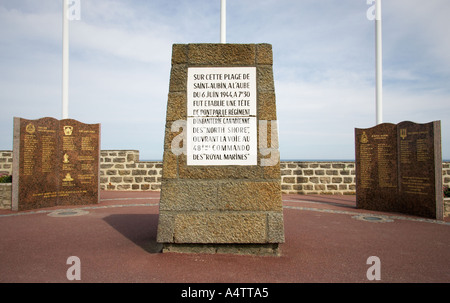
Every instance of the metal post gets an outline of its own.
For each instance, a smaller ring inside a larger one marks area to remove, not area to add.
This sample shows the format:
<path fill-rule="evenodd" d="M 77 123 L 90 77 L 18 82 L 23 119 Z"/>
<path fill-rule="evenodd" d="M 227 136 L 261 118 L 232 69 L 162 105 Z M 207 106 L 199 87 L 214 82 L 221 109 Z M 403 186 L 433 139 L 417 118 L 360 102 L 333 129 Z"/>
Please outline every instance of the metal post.
<path fill-rule="evenodd" d="M 220 42 L 222 43 L 226 43 L 226 0 L 221 0 L 221 6 L 220 31 Z"/>
<path fill-rule="evenodd" d="M 382 110 L 382 103 L 383 99 L 382 92 L 382 31 L 381 8 L 381 0 L 376 0 L 375 20 L 376 42 L 376 123 L 379 124 L 383 123 Z"/>
<path fill-rule="evenodd" d="M 63 0 L 63 53 L 62 55 L 63 59 L 62 82 L 62 119 L 68 119 L 69 95 L 69 31 L 68 8 L 68 0 Z"/>

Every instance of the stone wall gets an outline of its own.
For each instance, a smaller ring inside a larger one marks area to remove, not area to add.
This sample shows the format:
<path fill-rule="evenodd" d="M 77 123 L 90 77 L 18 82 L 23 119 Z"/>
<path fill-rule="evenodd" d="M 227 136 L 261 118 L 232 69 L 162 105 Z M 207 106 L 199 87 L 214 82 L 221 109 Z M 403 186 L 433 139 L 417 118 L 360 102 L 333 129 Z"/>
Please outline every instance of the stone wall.
<path fill-rule="evenodd" d="M 282 161 L 280 165 L 282 178 L 281 183 L 282 193 L 301 194 L 355 194 L 355 162 L 349 162 L 331 161 L 327 162 L 293 161 Z M 100 181 L 102 190 L 148 190 L 159 191 L 160 189 L 162 170 L 162 161 L 139 161 L 139 151 L 135 150 L 101 150 L 100 169 Z M 0 174 L 12 174 L 12 151 L 4 150 L 0 150 Z M 443 162 L 443 185 L 450 186 L 450 162 Z"/>
<path fill-rule="evenodd" d="M 449 217 L 450 215 L 450 198 L 444 198 L 444 217 Z"/>
<path fill-rule="evenodd" d="M 292 194 L 344 194 L 351 195 L 356 193 L 355 178 L 355 162 L 293 162 L 281 162 L 282 190 L 283 193 Z"/>
<path fill-rule="evenodd" d="M 12 173 L 13 153 L 12 151 L 2 150 L 0 150 L 0 175 L 6 174 L 11 175 Z"/>
<path fill-rule="evenodd" d="M 0 209 L 11 209 L 12 197 L 12 183 L 0 183 Z"/>
<path fill-rule="evenodd" d="M 443 165 L 443 186 L 447 186 L 450 187 L 450 162 L 444 162 Z"/>
<path fill-rule="evenodd" d="M 100 169 L 100 186 L 102 190 L 150 190 L 159 191 L 161 186 L 162 162 L 142 161 L 139 160 L 139 151 L 135 150 L 101 150 Z"/>
<path fill-rule="evenodd" d="M 0 183 L 0 209 L 11 209 L 12 197 L 12 183 Z M 0 150 L 0 176 L 5 174 L 10 175 L 12 174 L 12 169 L 13 155 L 12 151 L 8 151 Z"/>

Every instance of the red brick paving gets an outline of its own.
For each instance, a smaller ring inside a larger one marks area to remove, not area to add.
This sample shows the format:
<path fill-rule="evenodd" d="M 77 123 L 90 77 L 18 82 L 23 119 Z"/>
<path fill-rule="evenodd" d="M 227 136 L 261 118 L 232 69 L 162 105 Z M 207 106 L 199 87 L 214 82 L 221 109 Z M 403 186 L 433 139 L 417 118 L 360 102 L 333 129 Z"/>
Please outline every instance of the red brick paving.
<path fill-rule="evenodd" d="M 101 204 L 63 208 L 87 210 L 88 214 L 77 216 L 53 217 L 47 215 L 63 207 L 50 208 L 23 212 L 0 211 L 0 282 L 70 282 L 65 275 L 69 267 L 66 263 L 68 256 L 78 256 L 81 262 L 81 282 L 105 282 L 238 283 L 366 282 L 374 283 L 366 278 L 366 273 L 369 267 L 366 263 L 368 256 L 378 256 L 381 262 L 381 282 L 433 282 L 450 283 L 450 223 L 423 219 L 399 214 L 377 212 L 355 209 L 355 196 L 317 196 L 283 195 L 286 243 L 281 245 L 281 257 L 225 255 L 158 253 L 159 247 L 155 240 L 157 227 L 159 192 L 123 192 L 103 191 Z M 386 215 L 394 222 L 376 223 L 354 219 L 357 214 Z"/>

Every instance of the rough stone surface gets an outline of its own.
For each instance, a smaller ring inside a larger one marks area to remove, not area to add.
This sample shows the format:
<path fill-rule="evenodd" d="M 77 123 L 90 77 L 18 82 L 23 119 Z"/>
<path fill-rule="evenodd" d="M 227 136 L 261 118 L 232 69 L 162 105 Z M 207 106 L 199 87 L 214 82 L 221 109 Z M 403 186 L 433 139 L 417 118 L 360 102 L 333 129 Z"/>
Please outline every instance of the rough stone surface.
<path fill-rule="evenodd" d="M 12 197 L 12 184 L 10 183 L 0 183 L 0 209 L 11 209 Z"/>
<path fill-rule="evenodd" d="M 265 256 L 279 256 L 281 253 L 278 243 L 272 244 L 164 244 L 162 252 L 182 253 L 225 254 L 250 255 Z"/>
<path fill-rule="evenodd" d="M 174 231 L 173 242 L 178 243 L 267 243 L 266 228 L 267 219 L 265 213 L 233 212 L 197 212 L 193 214 L 188 212 L 175 215 Z"/>
<path fill-rule="evenodd" d="M 259 95 L 259 116 L 260 120 L 277 120 L 276 112 L 275 95 L 273 92 L 260 92 Z"/>
<path fill-rule="evenodd" d="M 445 198 L 444 201 L 444 217 L 449 217 L 450 215 L 450 198 Z"/>
<path fill-rule="evenodd" d="M 234 210 L 253 211 L 282 211 L 280 183 L 275 181 L 269 182 L 257 182 L 235 181 L 234 180 L 220 184 L 218 188 L 218 199 L 222 205 L 225 205 L 226 209 Z"/>
<path fill-rule="evenodd" d="M 161 204 L 160 210 L 186 211 L 190 210 L 201 211 L 259 211 L 257 210 L 271 211 L 276 210 L 281 212 L 281 206 L 279 202 L 281 199 L 280 184 L 277 182 L 255 182 L 233 181 L 189 180 L 171 180 L 164 183 L 164 190 L 161 194 L 161 200 L 165 202 Z"/>
<path fill-rule="evenodd" d="M 187 165 L 186 156 L 183 152 L 185 137 L 183 121 L 187 119 L 187 72 L 190 67 L 256 67 L 257 113 L 256 120 L 273 120 L 276 124 L 276 106 L 272 64 L 272 47 L 268 44 L 190 44 L 184 45 L 174 44 L 172 54 L 172 65 L 167 108 L 161 188 L 160 213 L 157 241 L 165 244 L 166 250 L 195 250 L 228 251 L 228 244 L 239 245 L 260 244 L 260 248 L 244 249 L 245 251 L 268 250 L 272 252 L 277 250 L 274 246 L 262 247 L 270 243 L 276 244 L 284 242 L 284 229 L 281 198 L 281 180 L 277 132 L 272 135 L 270 125 L 264 136 L 268 142 L 264 154 L 258 153 L 258 165 L 192 166 Z M 260 165 L 264 160 L 271 155 L 276 156 L 272 166 Z M 231 250 L 240 250 L 234 246 Z"/>
<path fill-rule="evenodd" d="M 186 113 L 186 96 L 184 93 L 176 92 L 170 92 L 168 98 L 167 115 L 166 119 L 168 120 L 166 121 L 174 121 L 182 119 L 186 119 L 187 114 Z"/>
<path fill-rule="evenodd" d="M 100 169 L 100 186 L 102 190 L 146 190 L 159 191 L 161 184 L 161 177 L 163 164 L 159 161 L 139 161 L 139 151 L 135 150 L 101 150 Z"/>
<path fill-rule="evenodd" d="M 188 64 L 191 66 L 209 65 L 210 66 L 247 66 L 256 64 L 256 45 L 252 44 L 224 44 L 226 45 L 218 44 L 188 44 Z"/>

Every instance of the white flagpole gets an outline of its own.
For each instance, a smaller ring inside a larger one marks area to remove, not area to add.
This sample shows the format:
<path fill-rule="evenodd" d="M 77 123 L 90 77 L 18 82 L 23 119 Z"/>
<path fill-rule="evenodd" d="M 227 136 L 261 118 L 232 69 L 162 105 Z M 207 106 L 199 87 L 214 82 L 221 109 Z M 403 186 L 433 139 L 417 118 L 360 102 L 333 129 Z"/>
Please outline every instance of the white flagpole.
<path fill-rule="evenodd" d="M 63 55 L 62 53 L 63 60 L 62 83 L 62 119 L 68 119 L 69 95 L 69 31 L 68 8 L 68 0 L 63 0 Z"/>
<path fill-rule="evenodd" d="M 226 43 L 226 0 L 221 0 L 221 15 L 220 35 L 220 39 L 221 43 Z"/>
<path fill-rule="evenodd" d="M 382 110 L 382 103 L 383 99 L 382 92 L 382 31 L 381 8 L 381 0 L 376 0 L 375 19 L 376 43 L 376 124 L 380 124 L 383 123 Z"/>

